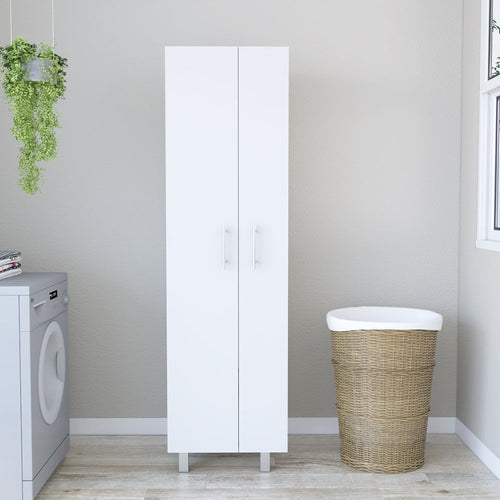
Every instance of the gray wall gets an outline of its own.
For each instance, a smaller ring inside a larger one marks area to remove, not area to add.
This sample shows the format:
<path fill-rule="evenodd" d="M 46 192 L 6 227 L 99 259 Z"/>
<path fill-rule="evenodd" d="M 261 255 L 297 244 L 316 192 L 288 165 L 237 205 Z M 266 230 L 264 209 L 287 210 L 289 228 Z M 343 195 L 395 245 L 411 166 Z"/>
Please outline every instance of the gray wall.
<path fill-rule="evenodd" d="M 3 211 L 1 247 L 22 249 L 26 270 L 68 270 L 71 282 L 71 416 L 76 417 L 157 417 L 165 415 L 164 143 L 163 48 L 166 44 L 290 45 L 291 57 L 290 185 L 290 417 L 334 416 L 333 374 L 325 313 L 332 308 L 366 304 L 423 307 L 442 312 L 446 325 L 440 335 L 432 405 L 434 416 L 455 416 L 456 380 L 459 155 L 460 143 L 461 5 L 454 0 L 299 0 L 166 0 L 82 0 L 67 2 L 56 0 L 56 32 L 59 52 L 70 59 L 68 98 L 61 106 L 60 156 L 48 166 L 43 193 L 30 198 L 16 187 L 16 143 L 9 134 L 10 116 L 4 102 L 0 106 L 0 148 L 2 152 L 1 206 Z M 50 38 L 50 1 L 17 0 L 14 12 L 15 33 L 33 39 Z M 8 41 L 7 2 L 0 3 L 0 39 Z"/>
<path fill-rule="evenodd" d="M 462 161 L 461 189 L 460 266 L 458 381 L 458 393 L 457 416 L 493 453 L 500 457 L 500 434 L 497 429 L 500 418 L 500 403 L 499 392 L 500 370 L 499 356 L 500 350 L 499 320 L 500 306 L 500 253 L 475 248 L 477 210 L 478 132 L 478 122 L 480 31 L 480 2 L 476 0 L 464 0 L 463 82 Z"/>

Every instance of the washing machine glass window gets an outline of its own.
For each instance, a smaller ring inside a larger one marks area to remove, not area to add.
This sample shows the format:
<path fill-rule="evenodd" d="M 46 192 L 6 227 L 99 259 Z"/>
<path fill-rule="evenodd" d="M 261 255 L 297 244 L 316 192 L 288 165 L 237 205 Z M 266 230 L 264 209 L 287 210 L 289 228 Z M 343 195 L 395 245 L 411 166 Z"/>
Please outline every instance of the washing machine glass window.
<path fill-rule="evenodd" d="M 53 424 L 56 420 L 59 414 L 63 397 L 65 381 L 65 359 L 66 355 L 65 350 L 63 334 L 60 326 L 56 321 L 52 321 L 47 327 L 42 342 L 39 360 L 39 397 L 40 407 L 43 418 L 48 425 Z"/>

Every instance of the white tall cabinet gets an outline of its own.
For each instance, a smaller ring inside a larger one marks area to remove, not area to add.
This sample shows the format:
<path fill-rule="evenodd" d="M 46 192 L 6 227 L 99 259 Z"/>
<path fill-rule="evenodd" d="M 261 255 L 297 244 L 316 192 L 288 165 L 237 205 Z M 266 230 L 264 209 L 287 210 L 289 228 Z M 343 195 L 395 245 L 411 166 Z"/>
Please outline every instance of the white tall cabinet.
<path fill-rule="evenodd" d="M 166 86 L 166 230 L 168 451 L 179 453 L 179 469 L 187 472 L 189 453 L 220 452 L 261 452 L 261 470 L 268 470 L 271 452 L 287 452 L 288 268 L 288 47 L 165 47 Z"/>

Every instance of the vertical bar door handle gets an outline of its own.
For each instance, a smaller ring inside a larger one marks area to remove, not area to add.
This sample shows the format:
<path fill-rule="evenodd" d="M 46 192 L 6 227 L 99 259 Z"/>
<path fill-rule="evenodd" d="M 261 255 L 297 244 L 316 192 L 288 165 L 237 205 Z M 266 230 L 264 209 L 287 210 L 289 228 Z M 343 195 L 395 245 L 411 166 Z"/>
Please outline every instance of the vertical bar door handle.
<path fill-rule="evenodd" d="M 222 264 L 223 270 L 226 270 L 226 265 L 228 262 L 226 256 L 226 233 L 228 232 L 225 224 L 223 224 L 222 227 Z"/>

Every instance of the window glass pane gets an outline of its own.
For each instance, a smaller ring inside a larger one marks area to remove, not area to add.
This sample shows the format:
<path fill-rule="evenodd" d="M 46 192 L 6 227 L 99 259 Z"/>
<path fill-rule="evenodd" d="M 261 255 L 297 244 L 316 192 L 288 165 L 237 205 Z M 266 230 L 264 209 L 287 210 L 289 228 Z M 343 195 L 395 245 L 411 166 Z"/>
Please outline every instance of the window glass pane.
<path fill-rule="evenodd" d="M 497 96 L 495 110 L 496 108 L 495 119 L 495 160 L 494 158 L 495 166 L 495 185 L 494 208 L 494 229 L 499 231 L 500 227 L 500 204 L 499 200 L 500 194 L 500 168 L 499 164 L 500 138 L 500 96 Z"/>
<path fill-rule="evenodd" d="M 489 79 L 500 75 L 500 0 L 490 0 L 490 32 L 489 55 Z"/>

